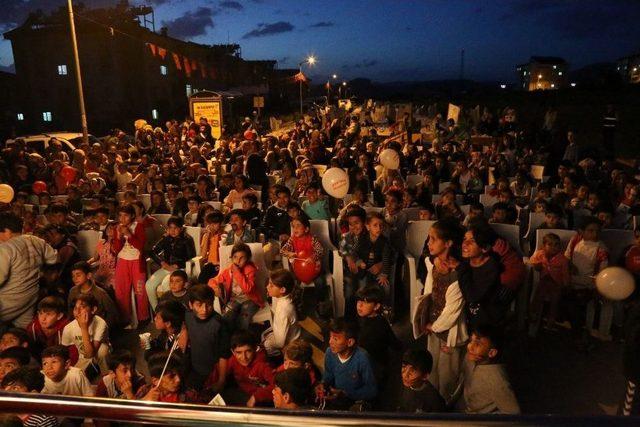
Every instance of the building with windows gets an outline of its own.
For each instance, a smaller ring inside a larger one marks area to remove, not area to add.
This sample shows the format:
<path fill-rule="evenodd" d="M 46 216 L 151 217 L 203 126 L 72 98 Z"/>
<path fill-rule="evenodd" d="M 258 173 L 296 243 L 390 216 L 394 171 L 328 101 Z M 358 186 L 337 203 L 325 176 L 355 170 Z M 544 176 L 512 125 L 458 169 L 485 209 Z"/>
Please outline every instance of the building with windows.
<path fill-rule="evenodd" d="M 616 67 L 616 70 L 622 78 L 625 83 L 640 83 L 640 53 L 628 56 L 618 59 Z"/>
<path fill-rule="evenodd" d="M 557 57 L 548 57 L 532 56 L 529 62 L 517 66 L 517 72 L 521 90 L 527 91 L 560 89 L 567 86 L 567 81 L 568 65 L 564 59 Z"/>
<path fill-rule="evenodd" d="M 278 102 L 283 86 L 296 84 L 280 78 L 275 61 L 250 61 L 242 59 L 240 46 L 236 44 L 208 45 L 187 42 L 169 36 L 164 28 L 158 33 L 144 26 L 149 23 L 140 14 L 151 13 L 151 9 L 131 8 L 125 1 L 114 8 L 89 10 L 78 6 L 75 20 L 89 131 L 95 134 L 103 134 L 116 127 L 131 128 L 135 119 L 144 118 L 158 125 L 171 118 L 183 119 L 188 113 L 188 96 L 200 90 L 233 90 L 249 96 L 258 95 L 266 96 L 267 105 Z M 5 38 L 11 41 L 15 63 L 18 112 L 22 114 L 19 124 L 21 130 L 31 132 L 50 130 L 79 130 L 80 123 L 74 64 L 67 8 L 62 8 L 46 16 L 40 12 L 31 14 L 22 25 L 3 34 Z"/>

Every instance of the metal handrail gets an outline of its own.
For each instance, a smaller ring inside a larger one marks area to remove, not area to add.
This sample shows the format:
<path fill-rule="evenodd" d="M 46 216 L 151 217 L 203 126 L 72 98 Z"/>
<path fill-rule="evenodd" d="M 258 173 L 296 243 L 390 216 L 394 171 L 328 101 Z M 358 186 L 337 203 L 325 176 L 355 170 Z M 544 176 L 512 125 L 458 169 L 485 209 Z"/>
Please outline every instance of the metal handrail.
<path fill-rule="evenodd" d="M 98 398 L 92 398 L 22 393 L 1 393 L 0 398 L 0 413 L 33 413 L 75 418 L 84 418 L 133 423 L 152 423 L 156 425 L 187 426 L 220 425 L 267 426 L 368 426 L 377 427 L 397 426 L 410 427 L 466 424 L 474 426 L 501 425 L 573 425 L 577 426 L 598 425 L 640 425 L 640 419 L 635 417 L 534 415 L 491 415 L 435 414 L 361 413 L 311 410 L 285 411 L 273 409 L 265 409 L 230 407 L 217 407 L 188 404 L 178 404 Z"/>

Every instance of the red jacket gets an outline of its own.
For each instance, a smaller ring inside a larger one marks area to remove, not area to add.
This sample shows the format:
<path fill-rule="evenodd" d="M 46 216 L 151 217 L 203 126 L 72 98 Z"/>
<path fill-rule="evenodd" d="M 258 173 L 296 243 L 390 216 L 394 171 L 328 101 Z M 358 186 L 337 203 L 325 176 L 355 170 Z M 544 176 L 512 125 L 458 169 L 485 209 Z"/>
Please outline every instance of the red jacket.
<path fill-rule="evenodd" d="M 136 248 L 140 253 L 140 263 L 144 266 L 145 262 L 144 249 L 146 239 L 145 228 L 143 224 L 139 223 L 135 223 L 135 227 L 133 233 L 128 239 L 130 244 Z M 125 237 L 119 234 L 117 226 L 115 230 L 115 235 L 113 241 L 112 248 L 116 256 L 121 251 L 125 244 Z M 143 271 L 146 271 L 146 267 L 143 266 Z"/>
<path fill-rule="evenodd" d="M 229 359 L 227 369 L 227 375 L 233 377 L 241 390 L 250 396 L 254 396 L 257 402 L 268 402 L 272 401 L 272 391 L 274 387 L 274 374 L 273 369 L 268 363 L 264 351 L 258 350 L 255 354 L 253 361 L 247 366 L 241 365 L 234 356 Z"/>
<path fill-rule="evenodd" d="M 65 316 L 63 317 L 54 324 L 55 333 L 48 337 L 45 334 L 39 322 L 37 314 L 32 321 L 27 327 L 26 330 L 32 340 L 35 347 L 40 351 L 51 346 L 59 345 L 64 327 L 71 321 Z M 69 349 L 70 359 L 73 366 L 77 361 L 79 356 L 77 348 L 74 344 L 67 347 Z"/>
<path fill-rule="evenodd" d="M 526 269 L 522 259 L 506 240 L 498 237 L 492 249 L 495 253 L 499 255 L 503 270 L 500 276 L 500 281 L 503 287 L 516 291 L 517 291 L 524 282 L 526 274 Z"/>
<path fill-rule="evenodd" d="M 209 280 L 208 285 L 213 288 L 217 284 L 222 285 L 228 298 L 231 294 L 232 283 L 234 278 L 248 298 L 260 307 L 264 306 L 263 298 L 255 283 L 257 268 L 254 263 L 249 261 L 245 265 L 240 271 L 234 264 L 232 264 L 221 270 L 217 276 Z"/>

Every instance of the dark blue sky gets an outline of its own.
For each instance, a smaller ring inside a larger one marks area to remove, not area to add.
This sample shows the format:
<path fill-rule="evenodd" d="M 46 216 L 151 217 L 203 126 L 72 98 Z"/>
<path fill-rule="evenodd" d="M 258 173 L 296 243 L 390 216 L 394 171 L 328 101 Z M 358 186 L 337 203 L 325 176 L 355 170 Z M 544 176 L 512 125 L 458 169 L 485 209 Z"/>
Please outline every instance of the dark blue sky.
<path fill-rule="evenodd" d="M 296 67 L 308 54 L 314 54 L 319 62 L 308 72 L 317 82 L 334 73 L 341 79 L 367 77 L 377 81 L 422 80 L 457 78 L 459 74 L 460 50 L 465 48 L 465 76 L 477 80 L 514 81 L 516 64 L 527 61 L 531 55 L 562 56 L 575 68 L 596 62 L 613 61 L 622 56 L 640 51 L 640 0 L 498 0 L 490 1 L 448 0 L 136 0 L 135 3 L 152 4 L 156 11 L 156 29 L 166 23 L 170 35 L 208 44 L 231 42 L 240 44 L 245 59 L 277 59 L 281 68 Z M 46 10 L 65 4 L 67 0 L 1 0 L 0 27 L 7 29 L 22 21 L 28 11 L 40 8 Z M 9 66 L 13 62 L 9 42 L 3 40 L 0 44 L 0 66 Z M 84 0 L 87 5 L 115 4 L 117 0 Z"/>

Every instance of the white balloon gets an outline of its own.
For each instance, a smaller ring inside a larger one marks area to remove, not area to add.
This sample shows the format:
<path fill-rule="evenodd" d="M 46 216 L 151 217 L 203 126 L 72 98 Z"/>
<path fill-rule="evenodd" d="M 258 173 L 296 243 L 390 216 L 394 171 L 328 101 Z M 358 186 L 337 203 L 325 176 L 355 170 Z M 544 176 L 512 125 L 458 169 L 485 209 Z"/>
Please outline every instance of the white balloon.
<path fill-rule="evenodd" d="M 12 187 L 7 184 L 0 184 L 0 202 L 9 204 L 13 199 L 14 195 L 14 191 Z"/>
<path fill-rule="evenodd" d="M 395 150 L 391 149 L 386 149 L 381 152 L 379 158 L 381 163 L 385 168 L 393 170 L 397 170 L 399 168 L 400 162 L 399 154 Z"/>
<path fill-rule="evenodd" d="M 632 294 L 635 288 L 635 282 L 631 273 L 626 269 L 619 267 L 608 267 L 599 272 L 595 280 L 597 289 L 601 295 L 611 300 L 624 300 Z"/>
<path fill-rule="evenodd" d="M 349 186 L 349 178 L 346 172 L 340 168 L 330 168 L 325 171 L 322 177 L 322 185 L 326 192 L 331 196 L 342 200 L 348 192 Z"/>

